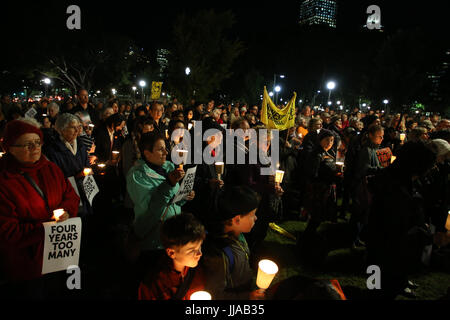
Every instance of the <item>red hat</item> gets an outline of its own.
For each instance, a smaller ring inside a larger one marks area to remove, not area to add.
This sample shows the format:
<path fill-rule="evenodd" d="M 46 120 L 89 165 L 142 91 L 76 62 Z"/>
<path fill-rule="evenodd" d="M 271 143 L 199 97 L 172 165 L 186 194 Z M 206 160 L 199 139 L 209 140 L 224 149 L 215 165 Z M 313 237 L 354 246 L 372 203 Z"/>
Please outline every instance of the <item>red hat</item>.
<path fill-rule="evenodd" d="M 23 121 L 19 120 L 14 120 L 7 123 L 4 133 L 3 140 L 3 146 L 5 150 L 8 150 L 10 146 L 14 144 L 18 138 L 20 138 L 23 134 L 32 133 L 39 135 L 40 139 L 43 140 L 43 134 L 41 130 L 37 127 L 33 125 Z"/>

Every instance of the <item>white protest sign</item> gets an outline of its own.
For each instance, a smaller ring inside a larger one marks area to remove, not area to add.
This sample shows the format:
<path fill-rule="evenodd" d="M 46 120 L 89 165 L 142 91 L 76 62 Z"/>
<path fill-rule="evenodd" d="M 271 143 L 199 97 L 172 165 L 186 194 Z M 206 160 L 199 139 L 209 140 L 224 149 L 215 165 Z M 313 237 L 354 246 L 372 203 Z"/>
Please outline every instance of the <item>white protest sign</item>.
<path fill-rule="evenodd" d="M 25 117 L 28 118 L 34 118 L 37 113 L 38 112 L 34 109 L 36 108 L 31 107 L 33 108 L 31 108 L 25 113 Z"/>
<path fill-rule="evenodd" d="M 220 124 L 226 131 L 227 128 L 227 124 L 226 123 L 224 124 Z"/>
<path fill-rule="evenodd" d="M 81 229 L 82 225 L 81 218 L 77 217 L 65 220 L 64 222 L 47 222 L 43 224 L 45 231 L 42 274 L 44 274 L 66 270 L 70 266 L 74 265 L 78 266 L 81 240 Z"/>
<path fill-rule="evenodd" d="M 99 191 L 99 189 L 97 185 L 93 176 L 91 175 L 89 175 L 85 177 L 83 181 L 83 187 L 87 198 L 91 206 L 92 206 L 92 203 L 93 199 L 95 196 Z"/>
<path fill-rule="evenodd" d="M 174 198 L 173 197 L 172 203 L 175 203 L 181 200 L 187 196 L 193 189 L 194 184 L 195 180 L 195 176 L 197 167 L 196 166 L 192 168 L 189 168 L 186 172 L 178 192 Z"/>

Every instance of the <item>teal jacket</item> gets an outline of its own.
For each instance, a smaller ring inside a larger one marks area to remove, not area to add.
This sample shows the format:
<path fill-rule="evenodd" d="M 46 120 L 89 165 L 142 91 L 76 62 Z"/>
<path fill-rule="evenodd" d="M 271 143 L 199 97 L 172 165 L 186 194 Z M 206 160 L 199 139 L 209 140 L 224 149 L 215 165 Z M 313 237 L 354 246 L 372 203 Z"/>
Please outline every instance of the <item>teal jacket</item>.
<path fill-rule="evenodd" d="M 127 190 L 134 204 L 134 209 L 135 215 L 134 226 L 137 236 L 143 239 L 142 244 L 142 250 L 150 250 L 163 249 L 160 239 L 160 231 L 161 219 L 165 220 L 177 214 L 181 214 L 181 207 L 185 202 L 184 200 L 170 205 L 169 204 L 172 199 L 177 193 L 180 187 L 178 183 L 173 187 L 164 177 L 148 167 L 144 160 L 140 159 L 135 166 L 130 169 L 127 175 Z M 163 164 L 162 168 L 168 173 L 175 169 L 175 165 L 171 161 L 167 161 Z M 167 207 L 167 212 L 165 213 Z"/>

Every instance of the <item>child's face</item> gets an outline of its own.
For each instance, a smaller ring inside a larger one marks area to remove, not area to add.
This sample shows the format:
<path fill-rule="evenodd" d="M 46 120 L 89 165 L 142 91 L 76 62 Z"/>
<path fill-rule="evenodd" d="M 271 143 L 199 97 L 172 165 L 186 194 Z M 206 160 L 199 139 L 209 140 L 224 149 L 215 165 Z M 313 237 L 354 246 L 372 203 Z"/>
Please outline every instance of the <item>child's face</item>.
<path fill-rule="evenodd" d="M 244 216 L 239 216 L 239 218 L 236 222 L 241 233 L 249 233 L 252 229 L 257 219 L 256 212 L 257 209 L 254 209 L 248 214 Z"/>
<path fill-rule="evenodd" d="M 171 259 L 173 259 L 175 267 L 184 267 L 186 266 L 192 268 L 196 267 L 202 255 L 201 247 L 203 240 L 195 242 L 189 242 L 188 244 L 171 249 L 171 248 L 167 249 L 167 253 Z"/>

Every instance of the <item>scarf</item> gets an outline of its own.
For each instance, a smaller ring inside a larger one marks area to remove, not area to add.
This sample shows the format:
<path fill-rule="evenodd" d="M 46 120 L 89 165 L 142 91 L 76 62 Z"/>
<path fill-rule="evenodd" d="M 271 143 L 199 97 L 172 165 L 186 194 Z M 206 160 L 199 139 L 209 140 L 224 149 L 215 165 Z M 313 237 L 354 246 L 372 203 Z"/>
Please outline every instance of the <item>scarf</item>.
<path fill-rule="evenodd" d="M 76 155 L 77 151 L 77 139 L 75 139 L 73 145 L 68 142 L 61 136 L 60 137 L 61 139 L 67 148 L 71 151 L 74 156 Z"/>

